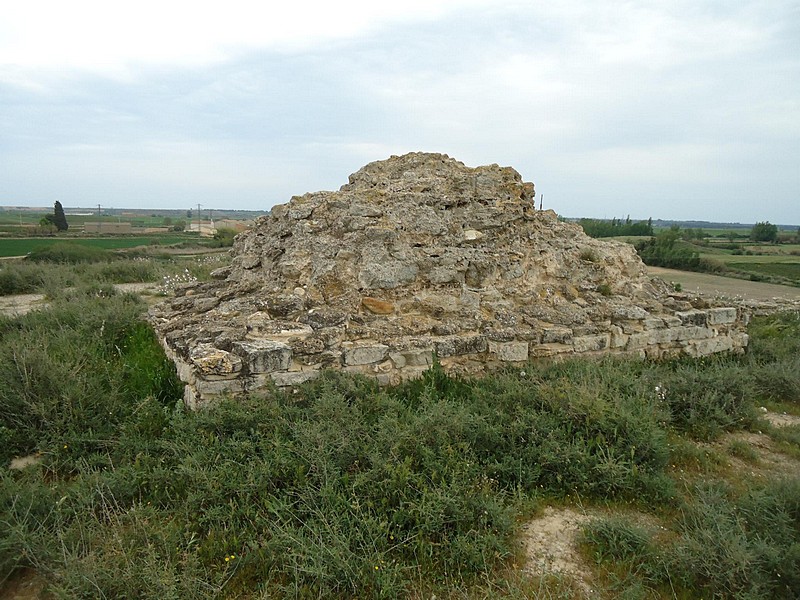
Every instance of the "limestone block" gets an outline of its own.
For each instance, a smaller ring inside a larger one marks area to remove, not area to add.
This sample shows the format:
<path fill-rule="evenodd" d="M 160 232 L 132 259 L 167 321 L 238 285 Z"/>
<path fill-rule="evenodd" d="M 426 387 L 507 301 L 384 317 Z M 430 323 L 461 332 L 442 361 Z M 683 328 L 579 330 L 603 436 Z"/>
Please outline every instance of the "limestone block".
<path fill-rule="evenodd" d="M 625 349 L 630 351 L 643 349 L 652 344 L 656 343 L 652 338 L 652 333 L 636 333 L 629 336 Z"/>
<path fill-rule="evenodd" d="M 713 308 L 708 310 L 708 324 L 711 325 L 728 324 L 736 322 L 737 312 L 735 307 L 723 307 L 721 308 Z"/>
<path fill-rule="evenodd" d="M 240 357 L 226 351 L 217 348 L 210 344 L 205 343 L 201 343 L 191 349 L 190 356 L 191 362 L 195 365 L 202 376 L 208 376 L 210 375 L 234 377 L 241 371 L 243 362 Z"/>
<path fill-rule="evenodd" d="M 574 348 L 571 344 L 551 343 L 545 344 L 531 345 L 529 349 L 529 354 L 531 358 L 541 358 L 574 352 Z"/>
<path fill-rule="evenodd" d="M 683 325 L 696 326 L 705 326 L 707 323 L 708 314 L 704 311 L 698 310 L 691 310 L 687 311 L 680 311 L 675 313 L 676 317 L 678 317 Z"/>
<path fill-rule="evenodd" d="M 749 335 L 744 332 L 731 332 L 730 336 L 734 343 L 737 347 L 744 348 L 748 346 L 749 340 Z"/>
<path fill-rule="evenodd" d="M 733 340 L 727 336 L 719 336 L 719 337 L 707 339 L 690 341 L 685 349 L 686 354 L 695 357 L 704 356 L 716 353 L 733 350 L 734 346 Z"/>
<path fill-rule="evenodd" d="M 594 335 L 578 337 L 574 338 L 573 343 L 575 352 L 590 352 L 603 350 L 609 346 L 609 334 L 601 334 L 599 335 Z"/>
<path fill-rule="evenodd" d="M 218 396 L 222 394 L 239 394 L 244 392 L 244 381 L 241 377 L 236 379 L 229 379 L 209 381 L 201 379 L 197 379 L 194 386 L 197 394 L 201 397 Z"/>
<path fill-rule="evenodd" d="M 568 344 L 572 342 L 573 333 L 571 329 L 564 327 L 552 326 L 542 328 L 542 344 Z"/>
<path fill-rule="evenodd" d="M 383 315 L 391 314 L 394 310 L 394 305 L 390 302 L 371 297 L 364 297 L 362 300 L 362 305 L 369 311 L 374 314 Z"/>
<path fill-rule="evenodd" d="M 302 371 L 300 372 L 274 372 L 269 375 L 277 387 L 296 386 L 316 378 L 320 375 L 320 371 Z"/>
<path fill-rule="evenodd" d="M 349 366 L 366 365 L 381 362 L 387 358 L 389 347 L 380 343 L 374 345 L 345 347 L 344 352 L 344 363 Z"/>
<path fill-rule="evenodd" d="M 648 332 L 651 339 L 650 343 L 657 344 L 667 344 L 672 343 L 680 339 L 686 339 L 685 337 L 681 338 L 681 332 L 688 328 L 667 328 Z"/>
<path fill-rule="evenodd" d="M 610 340 L 609 347 L 613 349 L 617 349 L 624 348 L 628 341 L 628 336 L 624 334 L 621 327 L 615 326 L 612 325 L 610 329 Z"/>
<path fill-rule="evenodd" d="M 401 369 L 406 366 L 406 360 L 402 353 L 398 352 L 390 352 L 388 355 L 390 360 L 391 360 L 394 367 L 398 369 Z"/>
<path fill-rule="evenodd" d="M 645 330 L 649 330 L 660 329 L 664 327 L 665 323 L 663 319 L 659 317 L 648 317 L 642 321 Z"/>
<path fill-rule="evenodd" d="M 437 354 L 440 357 L 458 356 L 468 354 L 479 354 L 487 351 L 488 346 L 488 342 L 484 335 L 473 335 L 471 336 L 445 338 L 434 341 L 434 347 Z"/>
<path fill-rule="evenodd" d="M 427 276 L 428 280 L 431 284 L 438 285 L 453 283 L 463 283 L 464 279 L 464 275 L 455 268 L 453 267 L 438 266 L 431 269 Z"/>
<path fill-rule="evenodd" d="M 368 289 L 392 289 L 405 284 L 413 282 L 416 277 L 418 272 L 418 267 L 414 262 L 393 261 L 379 262 L 366 263 L 359 272 L 358 278 L 360 285 Z"/>
<path fill-rule="evenodd" d="M 528 343 L 523 341 L 503 342 L 498 342 L 488 341 L 489 352 L 494 353 L 499 361 L 510 362 L 519 362 L 528 360 Z"/>
<path fill-rule="evenodd" d="M 713 337 L 715 332 L 709 328 L 696 326 L 688 326 L 684 327 L 675 328 L 676 336 L 676 341 L 683 341 L 705 339 Z"/>
<path fill-rule="evenodd" d="M 403 351 L 402 355 L 405 361 L 406 366 L 415 367 L 427 367 L 433 365 L 433 348 L 425 348 L 421 349 L 418 349 Z"/>
<path fill-rule="evenodd" d="M 633 321 L 643 320 L 648 317 L 649 313 L 644 309 L 638 306 L 633 305 L 629 306 L 619 306 L 615 307 L 611 317 L 613 322 L 626 320 Z"/>
<path fill-rule="evenodd" d="M 395 379 L 394 374 L 390 373 L 379 373 L 374 376 L 379 386 L 388 386 L 392 384 L 394 379 Z"/>
<path fill-rule="evenodd" d="M 269 373 L 288 369 L 292 355 L 291 349 L 286 343 L 263 339 L 262 340 L 242 341 L 234 342 L 232 348 L 234 353 L 240 356 L 246 361 L 247 369 L 250 374 Z"/>

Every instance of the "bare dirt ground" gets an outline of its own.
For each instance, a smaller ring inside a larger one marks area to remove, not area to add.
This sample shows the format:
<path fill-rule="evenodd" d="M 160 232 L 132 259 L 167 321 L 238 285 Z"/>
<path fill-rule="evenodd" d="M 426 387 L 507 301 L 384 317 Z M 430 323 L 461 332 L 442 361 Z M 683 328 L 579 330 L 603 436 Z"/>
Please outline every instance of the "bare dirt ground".
<path fill-rule="evenodd" d="M 594 515 L 568 507 L 546 507 L 541 516 L 525 525 L 521 534 L 527 560 L 523 570 L 532 576 L 551 574 L 568 576 L 586 596 L 590 598 L 593 591 L 590 584 L 591 571 L 577 550 L 577 538 L 582 526 L 590 520 Z"/>
<path fill-rule="evenodd" d="M 669 282 L 680 283 L 684 292 L 700 294 L 706 296 L 717 296 L 735 298 L 741 298 L 747 300 L 771 300 L 778 298 L 789 300 L 800 301 L 800 288 L 738 279 L 702 273 L 691 272 L 648 266 L 647 270 L 650 275 L 657 276 Z"/>

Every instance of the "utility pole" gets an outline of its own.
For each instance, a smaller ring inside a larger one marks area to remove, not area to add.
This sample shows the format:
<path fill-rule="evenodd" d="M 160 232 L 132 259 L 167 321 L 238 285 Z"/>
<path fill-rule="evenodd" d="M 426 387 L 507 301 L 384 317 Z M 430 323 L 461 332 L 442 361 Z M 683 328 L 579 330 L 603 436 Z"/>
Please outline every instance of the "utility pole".
<path fill-rule="evenodd" d="M 199 202 L 197 206 L 198 227 L 198 233 L 200 236 L 201 232 L 202 223 L 201 214 L 201 205 Z"/>
<path fill-rule="evenodd" d="M 541 194 L 540 197 L 540 203 L 539 210 L 542 210 L 543 204 L 543 194 Z"/>

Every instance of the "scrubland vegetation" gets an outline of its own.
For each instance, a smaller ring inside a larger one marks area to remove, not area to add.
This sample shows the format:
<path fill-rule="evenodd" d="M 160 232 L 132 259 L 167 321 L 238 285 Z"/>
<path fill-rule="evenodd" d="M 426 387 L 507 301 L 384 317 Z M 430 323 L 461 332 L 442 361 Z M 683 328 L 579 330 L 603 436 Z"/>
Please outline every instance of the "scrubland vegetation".
<path fill-rule="evenodd" d="M 293 391 L 272 390 L 193 413 L 182 408 L 180 383 L 141 314 L 146 307 L 138 297 L 88 285 L 79 270 L 96 266 L 82 262 L 75 268 L 39 264 L 40 269 L 59 268 L 72 287 L 53 291 L 49 309 L 0 322 L 0 582 L 33 569 L 56 598 L 397 598 L 573 598 L 580 592 L 563 577 L 523 577 L 519 529 L 546 504 L 598 509 L 612 516 L 591 521 L 582 535 L 584 556 L 594 567 L 594 589 L 605 598 L 797 598 L 800 594 L 800 479 L 755 477 L 729 466 L 729 458 L 756 460 L 741 443 L 713 452 L 708 446 L 731 431 L 764 430 L 790 456 L 800 456 L 800 428 L 772 429 L 760 419 L 760 406 L 800 413 L 800 316 L 793 314 L 756 319 L 750 327 L 751 345 L 747 355 L 649 362 L 630 359 L 580 360 L 526 365 L 479 380 L 454 379 L 435 366 L 420 380 L 389 389 L 342 373 L 330 373 Z M 18 471 L 7 468 L 13 458 L 34 454 L 39 462 Z M 645 514 L 644 524 L 614 514 Z"/>
<path fill-rule="evenodd" d="M 107 249 L 70 242 L 59 242 L 33 250 L 24 260 L 3 261 L 0 265 L 0 296 L 16 294 L 42 293 L 55 298 L 66 288 L 84 285 L 105 286 L 122 283 L 160 283 L 188 270 L 195 279 L 206 280 L 210 272 L 219 266 L 228 257 L 218 254 L 210 254 L 185 257 L 160 251 L 157 247 L 119 254 Z"/>

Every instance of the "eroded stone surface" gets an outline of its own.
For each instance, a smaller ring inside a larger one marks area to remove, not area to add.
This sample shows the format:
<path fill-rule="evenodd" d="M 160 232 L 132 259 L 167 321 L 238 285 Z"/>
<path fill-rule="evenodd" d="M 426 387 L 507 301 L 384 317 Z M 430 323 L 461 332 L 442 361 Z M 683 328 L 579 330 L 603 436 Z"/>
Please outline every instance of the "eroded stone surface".
<path fill-rule="evenodd" d="M 372 376 L 387 384 L 421 375 L 437 354 L 446 370 L 475 375 L 498 366 L 537 358 L 585 353 L 625 352 L 653 358 L 683 353 L 693 356 L 744 348 L 748 340 L 743 330 L 747 317 L 743 310 L 672 292 L 665 282 L 649 277 L 631 245 L 588 238 L 578 225 L 560 221 L 554 212 L 535 210 L 534 187 L 511 168 L 494 165 L 470 168 L 445 155 L 414 153 L 365 165 L 337 192 L 325 191 L 296 196 L 257 221 L 255 228 L 236 237 L 231 267 L 215 272 L 213 281 L 181 290 L 180 295 L 152 309 L 151 318 L 187 387 L 186 403 L 200 407 L 219 393 L 243 393 L 269 385 L 295 385 L 312 377 L 322 368 L 339 368 Z"/>

